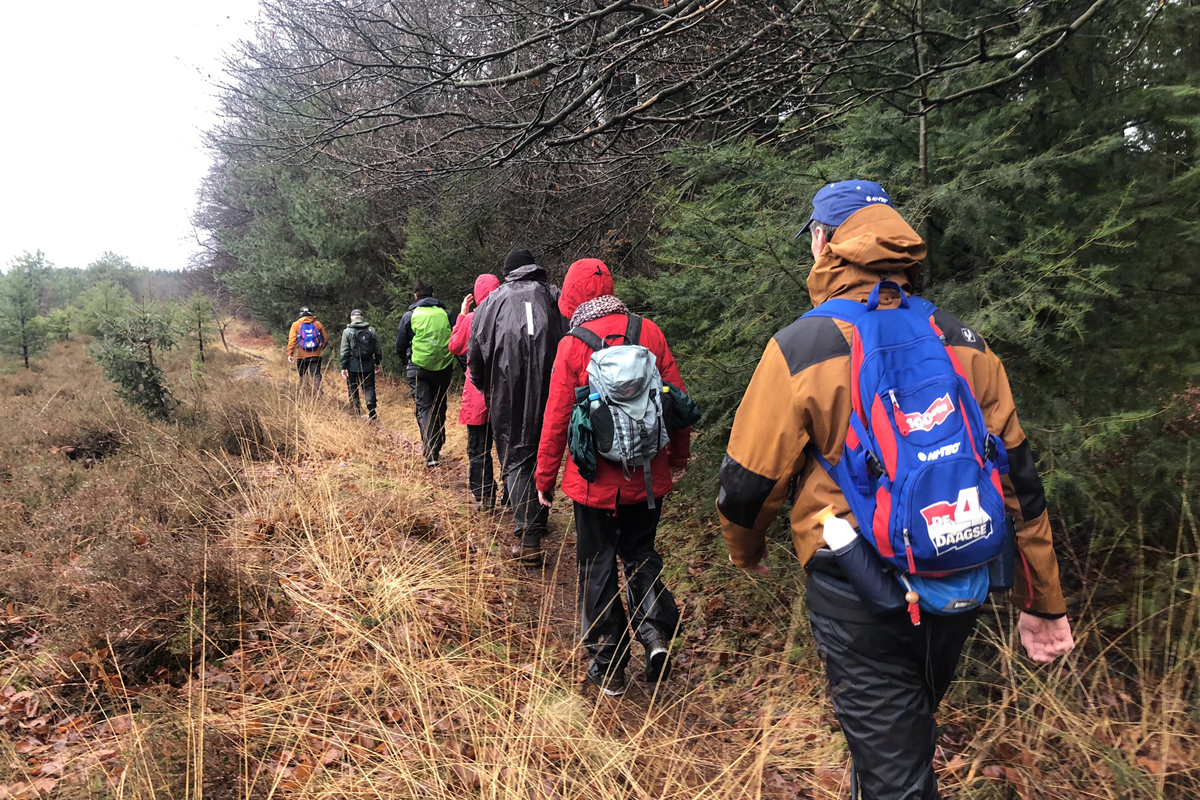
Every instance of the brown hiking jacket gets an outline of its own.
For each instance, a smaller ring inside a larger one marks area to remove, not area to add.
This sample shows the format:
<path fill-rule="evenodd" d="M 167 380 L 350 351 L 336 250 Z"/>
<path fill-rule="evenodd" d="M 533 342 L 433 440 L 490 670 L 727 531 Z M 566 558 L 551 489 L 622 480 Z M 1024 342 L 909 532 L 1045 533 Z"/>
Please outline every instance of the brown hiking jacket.
<path fill-rule="evenodd" d="M 811 443 L 830 462 L 839 461 L 851 414 L 850 383 L 850 324 L 827 318 L 799 319 L 775 335 L 766 348 L 737 413 L 721 472 L 717 506 L 732 562 L 743 567 L 756 566 L 766 553 L 765 531 L 786 498 L 793 478 L 799 482 L 790 520 L 794 546 L 803 565 L 825 544 L 814 514 L 830 503 L 838 515 L 855 522 L 836 482 L 804 451 Z M 1002 479 L 1007 510 L 1016 520 L 1019 558 L 1013 600 L 1021 609 L 1048 617 L 1066 613 L 1042 487 L 1032 452 L 1020 426 L 1004 367 L 979 334 L 940 309 L 933 319 L 955 349 L 983 411 L 988 429 L 1002 438 L 1009 454 L 1010 474 Z M 907 288 L 916 280 L 926 249 L 918 234 L 890 206 L 874 203 L 854 213 L 838 229 L 812 269 L 807 283 L 814 306 L 834 297 L 865 301 L 876 283 L 889 278 Z M 891 292 L 881 305 L 894 306 L 899 299 Z"/>
<path fill-rule="evenodd" d="M 293 357 L 297 360 L 312 358 L 319 358 L 329 343 L 328 337 L 322 324 L 312 315 L 301 317 L 294 321 L 290 327 L 287 353 L 288 359 Z M 298 337 L 301 325 L 307 322 L 313 322 L 322 337 L 322 345 L 316 349 L 311 351 L 302 350 L 298 345 Z"/>

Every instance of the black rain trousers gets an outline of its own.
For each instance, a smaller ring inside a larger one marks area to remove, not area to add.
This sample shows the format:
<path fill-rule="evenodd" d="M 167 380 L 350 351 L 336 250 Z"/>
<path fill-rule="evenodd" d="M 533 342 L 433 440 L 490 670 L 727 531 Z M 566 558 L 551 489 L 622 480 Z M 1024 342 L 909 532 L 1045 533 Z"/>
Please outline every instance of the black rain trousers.
<path fill-rule="evenodd" d="M 492 454 L 493 444 L 493 436 L 490 422 L 479 425 L 467 425 L 467 446 L 469 466 L 469 487 L 476 501 L 486 510 L 495 506 L 496 487 Z"/>
<path fill-rule="evenodd" d="M 315 394 L 320 393 L 322 380 L 322 361 L 321 357 L 296 358 L 297 373 L 298 372 L 301 391 L 309 390 Z"/>
<path fill-rule="evenodd" d="M 859 793 L 854 800 L 939 800 L 933 763 L 937 732 L 934 713 L 953 680 L 963 647 L 974 628 L 979 610 L 945 617 L 922 612 L 920 626 L 913 626 L 906 612 L 883 620 L 867 615 L 848 585 L 815 574 L 809 579 L 810 619 L 820 658 L 824 662 L 835 713 L 846 737 L 853 761 L 853 770 Z M 814 604 L 835 615 L 830 617 L 812 610 Z M 838 600 L 836 593 L 843 588 L 851 594 Z M 837 600 L 836 611 L 828 600 Z"/>
<path fill-rule="evenodd" d="M 679 623 L 679 612 L 673 596 L 661 581 L 663 559 L 653 546 L 662 506 L 660 497 L 651 510 L 644 501 L 633 505 L 618 505 L 616 510 L 595 508 L 574 502 L 582 640 L 595 662 L 622 670 L 630 659 L 630 616 L 637 639 L 644 644 L 648 635 L 655 630 L 668 641 L 674 637 Z M 620 596 L 618 581 L 618 558 L 624 569 L 628 618 Z"/>
<path fill-rule="evenodd" d="M 503 464 L 503 476 L 511 509 L 513 513 L 515 526 L 514 534 L 519 542 L 530 547 L 538 546 L 548 530 L 548 509 L 540 504 L 535 484 L 536 453 Z"/>
<path fill-rule="evenodd" d="M 350 404 L 355 413 L 361 413 L 362 403 L 360 399 L 360 393 L 365 404 L 369 418 L 373 420 L 377 418 L 376 408 L 377 404 L 375 380 L 375 374 L 373 370 L 368 372 L 347 371 L 347 384 Z"/>
<path fill-rule="evenodd" d="M 430 371 L 418 368 L 414 371 L 409 371 L 408 382 L 414 400 L 416 417 L 422 439 L 423 457 L 427 463 L 439 460 L 441 450 L 445 442 L 445 423 L 449 390 L 453 373 L 452 368 L 438 371 Z"/>

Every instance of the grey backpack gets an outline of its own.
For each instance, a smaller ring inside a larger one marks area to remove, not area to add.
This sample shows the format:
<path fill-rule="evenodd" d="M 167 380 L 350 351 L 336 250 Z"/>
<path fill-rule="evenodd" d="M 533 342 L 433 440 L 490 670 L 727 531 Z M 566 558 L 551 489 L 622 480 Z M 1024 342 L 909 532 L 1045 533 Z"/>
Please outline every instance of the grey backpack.
<path fill-rule="evenodd" d="M 588 413 L 594 433 L 595 449 L 598 456 L 623 467 L 625 478 L 629 480 L 631 468 L 644 467 L 648 507 L 655 508 L 650 465 L 654 458 L 667 447 L 669 436 L 663 408 L 663 383 L 655 354 L 639 344 L 642 318 L 630 313 L 625 334 L 611 334 L 603 339 L 593 331 L 578 327 L 569 332 L 593 349 L 587 368 L 589 380 Z M 625 344 L 610 344 L 607 339 L 623 337 Z"/>

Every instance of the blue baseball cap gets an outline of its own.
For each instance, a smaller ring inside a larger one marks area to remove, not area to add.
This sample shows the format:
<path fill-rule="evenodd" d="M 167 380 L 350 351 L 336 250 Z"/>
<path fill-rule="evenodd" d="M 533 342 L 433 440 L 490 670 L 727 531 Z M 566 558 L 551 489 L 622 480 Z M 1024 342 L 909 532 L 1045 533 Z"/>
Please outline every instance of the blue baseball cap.
<path fill-rule="evenodd" d="M 805 226 L 798 232 L 797 237 L 808 230 L 810 224 L 815 220 L 830 226 L 840 226 L 850 215 L 868 205 L 879 204 L 893 205 L 890 197 L 884 188 L 876 182 L 864 180 L 847 180 L 828 184 L 818 191 L 813 200 L 813 212 Z"/>

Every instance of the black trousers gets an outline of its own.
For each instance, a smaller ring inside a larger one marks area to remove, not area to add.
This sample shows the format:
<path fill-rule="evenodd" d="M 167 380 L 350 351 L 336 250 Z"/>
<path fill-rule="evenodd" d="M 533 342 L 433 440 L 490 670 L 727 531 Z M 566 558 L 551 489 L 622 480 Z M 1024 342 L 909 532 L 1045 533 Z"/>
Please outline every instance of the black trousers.
<path fill-rule="evenodd" d="M 423 455 L 427 463 L 438 460 L 445 441 L 445 422 L 449 389 L 452 376 L 452 369 L 433 371 L 418 369 L 415 373 L 409 372 L 408 380 L 415 406 L 415 413 L 422 439 Z"/>
<path fill-rule="evenodd" d="M 365 403 L 368 414 L 371 419 L 377 419 L 376 408 L 377 403 L 376 398 L 375 375 L 374 371 L 364 372 L 357 372 L 349 371 L 347 379 L 347 383 L 350 403 L 356 413 L 361 413 L 360 392 Z"/>
<path fill-rule="evenodd" d="M 886 620 L 848 621 L 810 612 L 811 625 L 826 672 L 835 713 L 849 744 L 860 800 L 935 800 L 939 798 L 933 764 L 936 739 L 935 710 L 953 680 L 963 646 L 975 627 L 977 611 L 950 616 L 922 613 L 920 626 L 913 626 L 905 614 Z"/>
<path fill-rule="evenodd" d="M 480 425 L 467 425 L 468 437 L 469 485 L 474 498 L 486 508 L 494 507 L 496 494 L 492 453 L 493 445 L 491 422 Z"/>
<path fill-rule="evenodd" d="M 527 545 L 538 545 L 546 533 L 548 526 L 548 509 L 540 505 L 535 484 L 536 453 L 519 458 L 510 457 L 509 462 L 503 465 L 503 475 L 515 524 L 514 534 L 519 541 Z"/>
<path fill-rule="evenodd" d="M 318 356 L 315 357 L 299 358 L 295 359 L 300 382 L 300 386 L 302 390 L 306 387 L 306 382 L 311 382 L 312 392 L 319 393 L 321 388 L 322 378 L 321 363 L 322 359 Z"/>
<path fill-rule="evenodd" d="M 579 580 L 580 612 L 583 643 L 596 661 L 623 669 L 630 657 L 630 616 L 636 637 L 644 644 L 648 635 L 656 631 L 669 640 L 674 637 L 679 621 L 679 612 L 673 597 L 661 581 L 662 558 L 653 545 L 661 512 L 661 501 L 652 510 L 644 503 L 619 506 L 614 510 L 592 508 L 574 503 Z M 620 598 L 618 581 L 618 558 L 624 569 L 629 618 Z"/>

